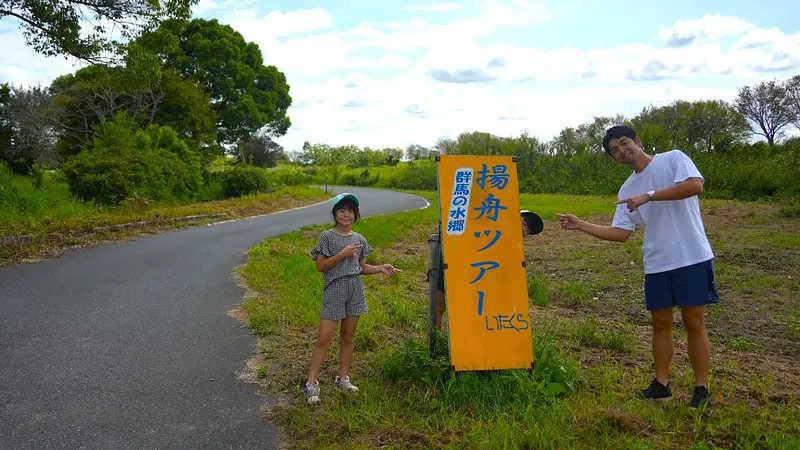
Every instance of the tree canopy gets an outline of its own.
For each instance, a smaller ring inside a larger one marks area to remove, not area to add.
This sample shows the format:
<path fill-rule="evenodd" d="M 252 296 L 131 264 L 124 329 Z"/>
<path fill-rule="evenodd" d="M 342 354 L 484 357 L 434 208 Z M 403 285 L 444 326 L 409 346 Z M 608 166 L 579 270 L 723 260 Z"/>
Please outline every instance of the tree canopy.
<path fill-rule="evenodd" d="M 94 63 L 111 60 L 122 55 L 120 42 L 108 35 L 117 31 L 122 40 L 133 39 L 142 32 L 153 29 L 165 19 L 188 19 L 191 15 L 191 8 L 198 0 L 9 0 L 0 0 L 0 19 L 11 18 L 19 21 L 27 44 L 31 46 L 38 52 L 48 56 L 69 55 Z"/>
<path fill-rule="evenodd" d="M 165 21 L 157 31 L 143 35 L 136 43 L 158 55 L 164 62 L 164 67 L 175 71 L 184 78 L 196 81 L 212 100 L 212 107 L 217 115 L 217 133 L 219 144 L 235 144 L 244 141 L 265 126 L 273 136 L 283 136 L 291 125 L 287 112 L 292 103 L 285 75 L 272 65 L 265 66 L 261 52 L 257 44 L 245 40 L 241 34 L 228 25 L 221 24 L 216 20 L 195 19 L 189 22 L 175 20 Z"/>

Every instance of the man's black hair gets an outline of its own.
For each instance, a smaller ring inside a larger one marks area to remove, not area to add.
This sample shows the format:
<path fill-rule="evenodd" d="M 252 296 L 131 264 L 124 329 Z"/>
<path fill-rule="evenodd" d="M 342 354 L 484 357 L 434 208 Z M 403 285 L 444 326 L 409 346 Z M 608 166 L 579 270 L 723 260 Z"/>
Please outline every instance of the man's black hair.
<path fill-rule="evenodd" d="M 623 137 L 627 137 L 631 139 L 635 139 L 637 135 L 635 131 L 631 127 L 621 125 L 617 125 L 612 127 L 607 130 L 603 139 L 603 147 L 607 154 L 612 155 L 608 146 L 611 139 L 618 139 Z"/>
<path fill-rule="evenodd" d="M 354 223 L 357 222 L 360 217 L 360 213 L 358 207 L 354 201 L 348 198 L 344 198 L 344 199 L 338 202 L 334 207 L 331 213 L 333 218 L 334 222 L 336 222 L 335 216 L 337 211 L 341 209 L 349 209 L 353 211 L 355 216 Z"/>

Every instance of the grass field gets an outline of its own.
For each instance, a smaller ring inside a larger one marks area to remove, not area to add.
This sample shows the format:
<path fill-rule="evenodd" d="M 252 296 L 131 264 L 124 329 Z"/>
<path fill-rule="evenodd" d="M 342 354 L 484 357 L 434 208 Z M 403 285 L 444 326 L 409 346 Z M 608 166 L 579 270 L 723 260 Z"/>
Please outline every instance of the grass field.
<path fill-rule="evenodd" d="M 36 238 L 32 245 L 0 245 L 0 265 L 51 256 L 66 247 L 85 244 L 102 239 L 120 239 L 132 234 L 155 231 L 187 225 L 172 222 L 168 219 L 199 215 L 221 215 L 213 220 L 224 220 L 268 213 L 314 203 L 332 197 L 321 189 L 299 186 L 277 188 L 274 192 L 239 198 L 223 200 L 166 204 L 152 203 L 142 199 L 130 199 L 118 207 L 106 207 L 100 208 L 73 198 L 66 183 L 51 178 L 48 173 L 37 183 L 32 177 L 8 176 L 0 184 L 0 236 L 32 235 Z M 123 232 L 105 232 L 88 238 L 77 236 L 74 232 L 87 232 L 96 228 L 134 222 L 149 222 L 147 226 Z"/>
<path fill-rule="evenodd" d="M 361 220 L 355 227 L 376 249 L 371 262 L 389 262 L 405 271 L 393 278 L 365 277 L 370 312 L 359 323 L 352 380 L 362 391 L 351 398 L 333 390 L 338 344 L 333 343 L 321 375 L 322 405 L 307 407 L 301 390 L 315 337 L 323 283 L 308 254 L 323 227 L 312 227 L 266 241 L 250 250 L 248 263 L 239 269 L 252 292 L 237 315 L 259 333 L 259 356 L 248 363 L 249 374 L 278 404 L 264 411 L 265 419 L 282 426 L 283 438 L 294 448 L 610 448 L 751 448 L 800 449 L 800 303 L 800 220 L 781 214 L 775 205 L 709 200 L 701 201 L 706 228 L 717 259 L 717 279 L 723 302 L 708 310 L 708 325 L 712 348 L 710 386 L 715 403 L 713 410 L 694 412 L 687 407 L 693 382 L 680 315 L 675 314 L 675 353 L 672 372 L 674 400 L 656 405 L 631 399 L 633 389 L 646 386 L 652 376 L 648 317 L 642 299 L 641 231 L 624 245 L 601 241 L 581 233 L 561 230 L 553 220 L 555 212 L 568 212 L 608 225 L 614 205 L 614 198 L 522 195 L 522 206 L 545 217 L 545 232 L 525 241 L 536 363 L 534 371 L 506 371 L 491 374 L 451 373 L 445 352 L 430 358 L 426 351 L 427 303 L 427 236 L 436 230 L 436 200 L 432 193 L 418 193 L 432 200 L 433 208 Z"/>

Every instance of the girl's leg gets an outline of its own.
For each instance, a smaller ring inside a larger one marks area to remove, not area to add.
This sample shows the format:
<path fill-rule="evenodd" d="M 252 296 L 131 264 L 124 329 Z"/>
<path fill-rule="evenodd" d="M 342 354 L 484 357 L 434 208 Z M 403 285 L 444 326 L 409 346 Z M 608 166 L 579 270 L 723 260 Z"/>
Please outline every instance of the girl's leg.
<path fill-rule="evenodd" d="M 354 351 L 354 338 L 359 316 L 351 316 L 342 320 L 342 324 L 340 332 L 340 346 L 339 377 L 343 377 L 348 374 L 352 360 Z"/>
<path fill-rule="evenodd" d="M 337 321 L 324 319 L 320 319 L 320 325 L 317 338 L 312 357 L 308 377 L 308 381 L 312 383 L 317 383 L 319 372 L 326 356 L 327 351 L 330 345 L 337 326 Z"/>

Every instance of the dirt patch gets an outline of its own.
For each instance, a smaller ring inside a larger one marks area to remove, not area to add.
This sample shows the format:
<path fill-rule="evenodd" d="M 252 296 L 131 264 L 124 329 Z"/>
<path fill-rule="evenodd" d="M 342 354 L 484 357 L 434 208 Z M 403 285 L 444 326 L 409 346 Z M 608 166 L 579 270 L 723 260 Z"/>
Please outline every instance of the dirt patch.
<path fill-rule="evenodd" d="M 609 408 L 604 411 L 602 415 L 602 419 L 622 432 L 638 436 L 649 436 L 651 433 L 651 427 L 642 417 L 637 414 L 632 413 L 613 408 Z"/>
<path fill-rule="evenodd" d="M 248 312 L 240 307 L 236 307 L 228 311 L 227 315 L 243 323 L 247 324 L 249 321 L 249 316 Z"/>
<path fill-rule="evenodd" d="M 734 352 L 750 374 L 766 371 L 779 373 L 785 383 L 796 385 L 797 370 L 792 367 L 800 357 L 800 338 L 789 330 L 791 318 L 800 310 L 800 296 L 795 295 L 800 288 L 800 254 L 790 240 L 771 239 L 777 235 L 800 234 L 800 221 L 777 217 L 777 206 L 763 204 L 709 201 L 702 206 L 705 226 L 716 257 L 718 289 L 722 298 L 722 303 L 708 308 L 707 326 L 714 345 L 715 356 L 731 356 L 724 343 L 741 336 L 763 349 L 760 353 Z M 541 277 L 547 281 L 551 303 L 547 308 L 563 317 L 574 320 L 592 316 L 603 319 L 626 322 L 641 327 L 642 342 L 649 342 L 650 317 L 644 306 L 642 282 L 644 278 L 641 259 L 641 230 L 637 230 L 632 240 L 624 244 L 605 242 L 582 233 L 561 230 L 555 221 L 546 221 L 544 231 L 524 244 L 530 277 Z M 586 218 L 594 223 L 607 224 L 609 217 L 602 216 Z M 683 331 L 680 313 L 675 312 L 675 329 Z M 534 315 L 541 313 L 534 308 Z"/>
<path fill-rule="evenodd" d="M 424 434 L 400 427 L 395 427 L 384 431 L 376 435 L 372 438 L 370 447 L 375 448 L 397 447 L 406 448 L 428 448 L 430 444 L 429 438 Z"/>

